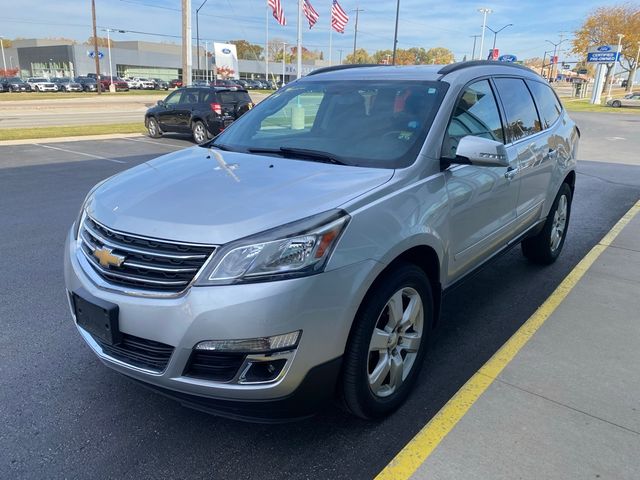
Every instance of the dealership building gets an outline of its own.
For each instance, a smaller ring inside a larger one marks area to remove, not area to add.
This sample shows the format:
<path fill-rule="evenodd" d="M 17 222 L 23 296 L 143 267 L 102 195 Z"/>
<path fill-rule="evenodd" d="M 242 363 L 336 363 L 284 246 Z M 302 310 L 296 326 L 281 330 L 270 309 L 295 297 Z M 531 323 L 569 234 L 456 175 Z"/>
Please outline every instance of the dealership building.
<path fill-rule="evenodd" d="M 5 49 L 7 68 L 19 68 L 18 75 L 24 78 L 36 76 L 53 77 L 82 76 L 95 72 L 95 61 L 93 57 L 93 46 L 86 44 L 75 44 L 70 41 L 45 39 L 22 39 L 12 41 L 12 46 Z M 115 41 L 111 40 L 111 66 L 114 76 L 127 77 L 147 77 L 168 80 L 178 78 L 182 79 L 182 65 L 181 46 L 173 43 L 159 43 L 139 41 Z M 201 41 L 200 52 L 200 69 L 198 69 L 198 50 L 194 47 L 192 62 L 194 79 L 204 79 L 209 72 L 209 78 L 213 79 L 215 74 L 215 58 L 206 56 L 204 46 Z M 280 81 L 283 77 L 286 83 L 297 77 L 297 64 L 291 63 L 269 62 L 269 79 Z M 245 79 L 265 78 L 265 61 L 238 59 L 240 78 Z M 109 76 L 110 68 L 108 47 L 99 47 L 100 73 Z M 318 60 L 303 62 L 302 75 L 306 75 L 313 70 L 328 65 L 327 61 Z M 208 45 L 211 53 L 212 45 Z"/>

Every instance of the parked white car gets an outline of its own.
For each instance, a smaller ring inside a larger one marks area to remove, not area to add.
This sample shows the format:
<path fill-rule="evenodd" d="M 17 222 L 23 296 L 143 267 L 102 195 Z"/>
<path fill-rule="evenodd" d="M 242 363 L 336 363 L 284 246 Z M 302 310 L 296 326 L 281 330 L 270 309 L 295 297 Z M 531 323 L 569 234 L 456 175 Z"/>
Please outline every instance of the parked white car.
<path fill-rule="evenodd" d="M 155 82 L 151 79 L 147 78 L 143 78 L 139 77 L 141 78 L 134 78 L 134 82 L 136 83 L 136 87 L 135 88 L 143 89 L 147 89 L 151 90 L 155 89 Z"/>
<path fill-rule="evenodd" d="M 43 77 L 32 77 L 27 79 L 27 82 L 30 86 L 33 91 L 41 92 L 48 91 L 54 92 L 58 91 L 58 86 L 54 83 Z"/>

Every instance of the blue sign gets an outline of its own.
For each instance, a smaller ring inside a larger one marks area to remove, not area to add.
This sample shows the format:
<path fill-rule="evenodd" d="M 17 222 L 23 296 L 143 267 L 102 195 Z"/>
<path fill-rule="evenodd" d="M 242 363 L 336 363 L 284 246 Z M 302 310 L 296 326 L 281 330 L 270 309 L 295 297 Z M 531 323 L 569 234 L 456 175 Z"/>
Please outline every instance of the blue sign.
<path fill-rule="evenodd" d="M 507 54 L 508 55 L 503 55 L 498 58 L 498 61 L 505 62 L 511 62 L 509 63 L 515 62 L 517 61 L 517 57 L 515 55 L 511 55 Z"/>
<path fill-rule="evenodd" d="M 587 62 L 592 63 L 614 63 L 620 59 L 620 53 L 613 51 L 605 51 L 601 52 L 599 51 L 597 52 L 589 52 L 587 55 Z"/>
<path fill-rule="evenodd" d="M 599 52 L 608 52 L 612 50 L 612 49 L 610 46 L 606 45 L 598 47 L 597 48 L 596 50 Z"/>
<path fill-rule="evenodd" d="M 227 48 L 224 48 L 220 51 L 222 51 L 222 53 L 226 54 L 230 54 L 231 52 L 231 50 Z"/>
<path fill-rule="evenodd" d="M 93 58 L 91 59 L 95 58 L 95 51 L 93 50 L 89 50 L 91 51 L 87 51 L 87 53 L 88 57 Z M 104 55 L 103 52 L 99 51 L 98 52 L 98 58 L 101 59 L 105 56 Z"/>

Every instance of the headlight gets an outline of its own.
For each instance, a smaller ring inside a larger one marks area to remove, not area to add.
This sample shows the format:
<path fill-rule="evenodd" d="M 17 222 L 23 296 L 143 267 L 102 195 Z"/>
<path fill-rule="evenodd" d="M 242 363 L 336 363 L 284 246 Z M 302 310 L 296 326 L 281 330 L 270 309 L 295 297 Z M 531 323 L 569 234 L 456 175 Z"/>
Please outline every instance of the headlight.
<path fill-rule="evenodd" d="M 73 231 L 74 239 L 78 240 L 79 228 L 83 221 L 86 214 L 86 207 L 89 200 L 94 192 L 104 183 L 115 175 L 113 175 L 99 182 L 94 186 L 90 190 L 85 197 L 83 201 L 75 222 L 73 226 Z"/>
<path fill-rule="evenodd" d="M 322 271 L 350 217 L 346 213 L 334 211 L 322 214 L 229 244 L 218 251 L 199 281 L 199 285 L 218 285 L 273 280 L 311 275 Z"/>

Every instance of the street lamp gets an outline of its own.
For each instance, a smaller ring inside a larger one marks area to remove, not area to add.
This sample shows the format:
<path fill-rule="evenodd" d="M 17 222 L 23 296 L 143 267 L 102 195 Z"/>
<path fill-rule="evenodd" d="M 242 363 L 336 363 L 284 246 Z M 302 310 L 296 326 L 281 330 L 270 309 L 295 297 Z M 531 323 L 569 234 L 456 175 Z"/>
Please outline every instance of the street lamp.
<path fill-rule="evenodd" d="M 110 32 L 126 33 L 126 31 L 117 29 L 106 28 L 101 30 L 107 32 L 108 54 L 109 67 L 110 77 L 110 86 L 113 82 L 113 77 L 112 64 L 111 51 Z"/>
<path fill-rule="evenodd" d="M 480 51 L 480 55 L 479 58 L 482 59 L 482 55 L 483 55 L 485 33 L 486 25 L 487 15 L 493 12 L 490 8 L 482 8 L 478 9 L 478 12 L 483 14 L 483 21 L 481 39 Z"/>
<path fill-rule="evenodd" d="M 510 23 L 497 30 L 497 31 L 492 29 L 492 28 L 487 25 L 486 28 L 490 30 L 490 31 L 494 33 L 494 38 L 492 50 L 493 49 L 495 52 L 497 34 L 501 32 L 503 30 L 508 27 L 512 26 L 514 25 Z"/>
<path fill-rule="evenodd" d="M 6 63 L 4 49 L 3 43 L 4 37 L 0 36 L 0 50 L 2 51 L 3 69 L 4 69 L 3 76 L 6 77 Z"/>
<path fill-rule="evenodd" d="M 479 35 L 473 35 L 471 37 L 474 39 L 473 46 L 472 56 L 471 60 L 473 60 L 475 59 L 475 55 L 477 38 L 481 36 Z"/>
<path fill-rule="evenodd" d="M 567 40 L 568 39 L 564 39 L 560 38 L 562 39 L 557 43 L 547 40 L 545 41 L 547 42 L 554 46 L 552 61 L 551 63 L 552 65 L 549 77 L 549 81 L 551 82 L 553 81 L 555 76 L 555 72 L 557 71 L 557 50 L 558 46 L 562 44 L 563 42 Z"/>
<path fill-rule="evenodd" d="M 621 50 L 621 41 L 624 36 L 623 34 L 617 34 L 618 38 L 618 42 L 616 52 L 616 56 L 613 67 L 613 70 L 611 74 L 610 79 L 607 97 L 606 99 L 607 101 L 611 99 L 611 95 L 613 80 L 615 76 L 617 64 L 619 62 L 619 58 Z"/>
<path fill-rule="evenodd" d="M 201 10 L 208 0 L 204 0 L 200 6 L 196 10 L 196 26 L 197 48 L 197 69 L 200 70 L 200 57 L 199 38 L 199 26 L 198 15 L 200 10 L 200 8 Z"/>

